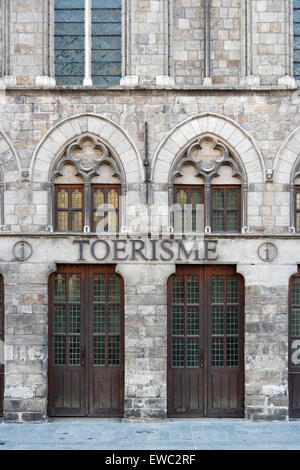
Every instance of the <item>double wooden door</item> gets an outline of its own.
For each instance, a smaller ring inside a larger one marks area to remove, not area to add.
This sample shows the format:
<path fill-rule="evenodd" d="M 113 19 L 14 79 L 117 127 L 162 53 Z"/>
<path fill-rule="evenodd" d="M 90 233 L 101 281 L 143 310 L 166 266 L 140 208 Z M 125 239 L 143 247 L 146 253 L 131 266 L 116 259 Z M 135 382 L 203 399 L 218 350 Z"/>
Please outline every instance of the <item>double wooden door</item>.
<path fill-rule="evenodd" d="M 290 408 L 289 413 L 290 417 L 300 417 L 300 274 L 296 274 L 290 279 L 289 306 L 289 406 Z"/>
<path fill-rule="evenodd" d="M 124 375 L 124 329 L 123 280 L 115 271 L 114 266 L 60 265 L 56 274 L 51 275 L 49 289 L 49 383 L 48 412 L 50 416 L 81 416 L 118 417 L 123 415 Z"/>
<path fill-rule="evenodd" d="M 236 274 L 234 266 L 193 266 L 177 266 L 176 273 L 169 278 L 168 285 L 168 417 L 242 417 L 244 412 L 244 303 L 243 280 L 241 276 Z"/>

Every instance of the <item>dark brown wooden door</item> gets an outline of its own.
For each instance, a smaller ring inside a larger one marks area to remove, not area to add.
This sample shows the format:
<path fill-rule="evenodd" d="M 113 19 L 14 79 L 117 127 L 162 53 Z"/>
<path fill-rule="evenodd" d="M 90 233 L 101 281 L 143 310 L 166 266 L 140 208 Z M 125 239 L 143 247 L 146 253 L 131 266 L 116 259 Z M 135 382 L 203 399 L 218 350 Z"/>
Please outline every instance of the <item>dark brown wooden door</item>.
<path fill-rule="evenodd" d="M 50 302 L 49 331 L 49 416 L 123 416 L 124 376 L 124 327 L 123 284 L 122 278 L 116 273 L 113 266 L 92 266 L 60 266 L 56 274 L 51 276 L 49 298 Z"/>
<path fill-rule="evenodd" d="M 168 285 L 168 416 L 173 417 L 200 417 L 204 416 L 213 417 L 242 417 L 244 410 L 244 325 L 243 308 L 244 302 L 243 281 L 240 275 L 236 274 L 234 267 L 229 266 L 177 266 L 176 273 L 169 278 Z"/>
<path fill-rule="evenodd" d="M 4 387 L 4 293 L 3 278 L 0 274 L 0 415 L 4 414 L 3 413 L 3 407 Z"/>
<path fill-rule="evenodd" d="M 290 282 L 289 303 L 289 401 L 290 408 L 289 413 L 290 417 L 300 417 L 300 273 L 291 278 Z"/>

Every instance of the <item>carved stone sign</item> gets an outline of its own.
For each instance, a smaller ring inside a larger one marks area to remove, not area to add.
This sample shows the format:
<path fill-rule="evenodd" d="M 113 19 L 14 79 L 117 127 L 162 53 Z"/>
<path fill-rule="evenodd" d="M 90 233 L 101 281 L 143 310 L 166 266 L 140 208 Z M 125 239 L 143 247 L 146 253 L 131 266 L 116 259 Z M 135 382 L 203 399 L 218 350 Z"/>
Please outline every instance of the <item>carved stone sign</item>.
<path fill-rule="evenodd" d="M 24 241 L 20 241 L 16 243 L 13 248 L 13 253 L 16 260 L 20 261 L 24 261 L 30 258 L 32 254 L 32 247 L 28 242 Z"/>
<path fill-rule="evenodd" d="M 266 261 L 264 262 L 269 262 L 273 261 L 276 257 L 278 252 L 276 245 L 273 245 L 275 244 L 268 242 L 264 242 L 266 243 L 261 244 L 258 249 L 258 254 L 261 260 Z"/>

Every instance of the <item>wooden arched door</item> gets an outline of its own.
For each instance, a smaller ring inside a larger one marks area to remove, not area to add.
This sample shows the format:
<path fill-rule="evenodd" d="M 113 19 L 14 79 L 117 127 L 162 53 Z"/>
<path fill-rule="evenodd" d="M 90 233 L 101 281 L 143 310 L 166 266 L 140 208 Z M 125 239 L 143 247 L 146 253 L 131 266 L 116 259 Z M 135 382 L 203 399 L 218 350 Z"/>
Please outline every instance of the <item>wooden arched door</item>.
<path fill-rule="evenodd" d="M 48 410 L 50 416 L 81 416 L 118 417 L 123 415 L 124 399 L 124 295 L 123 280 L 115 271 L 114 266 L 106 265 L 63 265 L 58 267 L 58 271 L 50 277 L 49 294 L 49 404 Z"/>
<path fill-rule="evenodd" d="M 235 272 L 234 266 L 218 266 L 180 265 L 168 281 L 168 417 L 242 417 L 244 412 L 244 299 L 243 280 L 241 276 Z"/>

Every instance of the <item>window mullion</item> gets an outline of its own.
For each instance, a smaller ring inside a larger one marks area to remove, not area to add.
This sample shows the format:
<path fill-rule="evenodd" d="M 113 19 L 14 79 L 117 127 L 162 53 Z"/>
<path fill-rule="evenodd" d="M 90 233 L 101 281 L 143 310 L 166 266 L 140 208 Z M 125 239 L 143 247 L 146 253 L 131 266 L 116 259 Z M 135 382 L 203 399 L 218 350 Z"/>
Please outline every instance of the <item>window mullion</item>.
<path fill-rule="evenodd" d="M 92 22 L 91 18 L 92 10 L 92 0 L 85 0 L 85 75 L 83 85 L 86 86 L 93 86 L 91 74 L 92 46 Z"/>

